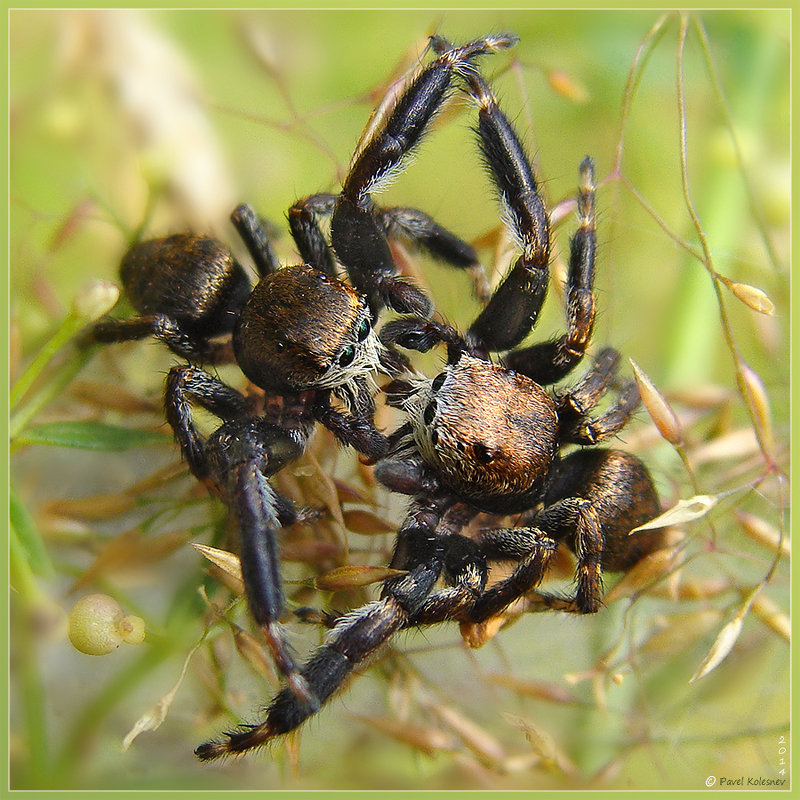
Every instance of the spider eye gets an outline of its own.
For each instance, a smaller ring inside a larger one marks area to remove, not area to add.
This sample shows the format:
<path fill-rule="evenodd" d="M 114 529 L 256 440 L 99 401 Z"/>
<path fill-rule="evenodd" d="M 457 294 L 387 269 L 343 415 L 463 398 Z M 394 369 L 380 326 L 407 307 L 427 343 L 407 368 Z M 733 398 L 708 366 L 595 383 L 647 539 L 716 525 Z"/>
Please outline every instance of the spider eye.
<path fill-rule="evenodd" d="M 426 425 L 430 425 L 432 422 L 436 413 L 437 405 L 435 401 L 430 401 L 425 408 L 423 414 L 423 420 Z"/>
<path fill-rule="evenodd" d="M 356 350 L 354 345 L 350 345 L 343 349 L 343 350 L 339 356 L 338 362 L 341 367 L 345 367 L 352 363 L 355 357 Z"/>
<path fill-rule="evenodd" d="M 276 351 L 280 352 L 284 350 L 286 345 L 283 341 L 279 339 L 275 341 L 275 347 Z"/>
<path fill-rule="evenodd" d="M 487 448 L 485 445 L 478 443 L 473 446 L 473 452 L 475 459 L 481 464 L 486 465 L 491 464 L 495 457 L 495 453 Z"/>
<path fill-rule="evenodd" d="M 370 333 L 371 327 L 369 320 L 365 318 L 361 322 L 357 331 L 357 338 L 359 342 L 363 342 L 367 337 Z"/>
<path fill-rule="evenodd" d="M 446 373 L 442 372 L 433 379 L 431 386 L 433 392 L 438 392 L 442 386 L 446 379 Z"/>

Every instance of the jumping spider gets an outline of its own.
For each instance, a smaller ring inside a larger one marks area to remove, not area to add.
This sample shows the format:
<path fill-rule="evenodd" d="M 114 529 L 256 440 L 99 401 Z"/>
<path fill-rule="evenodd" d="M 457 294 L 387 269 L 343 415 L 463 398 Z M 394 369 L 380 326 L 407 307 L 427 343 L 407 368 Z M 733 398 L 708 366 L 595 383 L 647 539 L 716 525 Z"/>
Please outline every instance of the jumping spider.
<path fill-rule="evenodd" d="M 593 164 L 587 157 L 580 166 L 579 227 L 572 240 L 567 288 L 567 331 L 559 339 L 519 349 L 535 323 L 546 294 L 550 256 L 549 219 L 524 149 L 489 88 L 475 70 L 460 76 L 477 107 L 479 144 L 521 255 L 464 337 L 444 322 L 414 316 L 386 324 L 380 336 L 385 343 L 425 351 L 440 341 L 448 346 L 448 366 L 431 381 L 417 376 L 392 382 L 388 400 L 405 410 L 409 420 L 391 437 L 392 449 L 377 465 L 376 476 L 391 490 L 413 496 L 405 521 L 399 528 L 391 566 L 406 573 L 383 582 L 380 599 L 342 617 L 331 616 L 332 631 L 299 671 L 320 703 L 330 698 L 363 662 L 401 628 L 451 620 L 476 625 L 502 612 L 511 602 L 536 590 L 558 541 L 566 541 L 578 555 L 575 597 L 564 598 L 536 595 L 541 604 L 582 613 L 597 612 L 602 598 L 602 570 L 623 570 L 664 544 L 661 530 L 628 538 L 628 531 L 659 513 L 659 499 L 645 466 L 633 455 L 609 449 L 581 449 L 562 458 L 559 452 L 564 445 L 593 445 L 615 435 L 627 422 L 640 399 L 634 383 L 623 384 L 619 398 L 605 413 L 593 418 L 590 411 L 613 384 L 619 355 L 611 349 L 601 351 L 593 368 L 573 387 L 550 393 L 542 387 L 560 381 L 582 360 L 592 336 L 595 311 L 593 284 L 596 245 Z M 287 688 L 275 695 L 262 721 L 197 748 L 202 759 L 247 751 L 300 726 L 315 711 Z M 476 539 L 463 534 L 468 523 L 479 511 L 502 517 L 518 513 L 522 525 L 484 530 Z M 487 588 L 489 563 L 510 560 L 514 571 Z M 451 45 L 434 37 L 433 50 L 447 53 Z M 503 352 L 502 364 L 492 363 L 488 354 Z"/>
<path fill-rule="evenodd" d="M 135 244 L 122 260 L 121 277 L 138 316 L 128 320 L 104 320 L 88 332 L 86 343 L 123 341 L 151 335 L 163 341 L 173 352 L 195 362 L 232 360 L 259 391 L 244 395 L 198 365 L 175 366 L 168 373 L 165 394 L 166 417 L 192 473 L 223 499 L 237 523 L 243 577 L 249 608 L 293 697 L 312 714 L 320 704 L 315 689 L 299 671 L 279 621 L 284 606 L 276 532 L 299 518 L 294 505 L 275 491 L 268 479 L 301 454 L 318 421 L 343 442 L 374 461 L 386 453 L 388 441 L 373 425 L 374 404 L 370 381 L 373 371 L 395 374 L 404 361 L 381 343 L 373 327 L 384 307 L 427 319 L 434 311 L 426 294 L 399 275 L 388 242 L 399 235 L 456 267 L 471 268 L 478 262 L 473 249 L 416 208 L 378 209 L 371 194 L 401 169 L 449 93 L 453 77 L 471 72 L 476 57 L 512 46 L 514 37 L 490 36 L 459 47 L 443 48 L 408 84 L 394 106 L 354 156 L 339 196 L 319 194 L 299 201 L 289 210 L 290 229 L 304 263 L 281 268 L 263 226 L 248 205 L 237 208 L 231 217 L 255 263 L 261 280 L 252 289 L 246 273 L 224 244 L 193 232 Z M 195 403 L 219 418 L 222 424 L 207 438 L 195 426 L 193 410 Z M 331 216 L 331 243 L 325 240 L 318 220 L 323 214 Z M 346 414 L 332 406 L 332 393 L 345 405 Z M 351 283 L 340 279 L 339 264 Z"/>

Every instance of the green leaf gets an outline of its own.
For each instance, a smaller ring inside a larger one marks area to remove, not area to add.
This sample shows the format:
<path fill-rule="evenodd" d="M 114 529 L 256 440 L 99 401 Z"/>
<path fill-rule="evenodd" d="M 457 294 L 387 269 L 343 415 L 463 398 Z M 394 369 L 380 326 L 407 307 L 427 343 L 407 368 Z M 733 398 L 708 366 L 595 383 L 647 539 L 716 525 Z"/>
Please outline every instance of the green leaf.
<path fill-rule="evenodd" d="M 9 505 L 10 521 L 20 546 L 25 553 L 25 557 L 32 571 L 40 575 L 50 575 L 54 571 L 37 527 L 33 519 L 27 509 L 12 489 L 9 496 Z"/>
<path fill-rule="evenodd" d="M 95 422 L 68 422 L 48 423 L 30 427 L 20 434 L 16 442 L 22 444 L 41 444 L 53 446 L 109 451 L 119 451 L 151 444 L 163 444 L 172 440 L 162 433 L 132 429 Z"/>

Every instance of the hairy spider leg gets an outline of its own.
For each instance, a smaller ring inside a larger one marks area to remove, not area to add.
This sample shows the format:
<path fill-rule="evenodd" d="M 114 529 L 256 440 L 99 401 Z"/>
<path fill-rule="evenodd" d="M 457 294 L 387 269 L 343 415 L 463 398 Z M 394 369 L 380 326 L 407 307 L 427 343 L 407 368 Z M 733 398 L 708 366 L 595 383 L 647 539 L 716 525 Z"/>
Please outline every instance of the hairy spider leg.
<path fill-rule="evenodd" d="M 436 535 L 435 529 L 445 510 L 453 501 L 448 498 L 421 497 L 413 503 L 405 522 L 399 531 L 394 556 L 391 562 L 393 568 L 406 570 L 406 574 L 384 581 L 381 598 L 339 618 L 328 634 L 326 640 L 311 656 L 299 672 L 321 705 L 328 700 L 358 668 L 397 632 L 407 625 L 409 619 L 431 591 L 442 570 L 445 553 L 444 540 Z M 194 753 L 203 761 L 246 751 L 264 745 L 272 739 L 295 729 L 315 713 L 315 709 L 305 703 L 288 687 L 277 694 L 267 708 L 265 721 L 226 734 L 223 740 L 204 743 Z"/>
<path fill-rule="evenodd" d="M 205 450 L 204 440 L 194 424 L 192 404 L 196 403 L 222 420 L 240 419 L 250 415 L 250 404 L 241 393 L 199 368 L 187 365 L 172 368 L 167 376 L 164 400 L 166 416 L 182 453 L 193 475 L 200 481 L 209 485 L 209 465 Z"/>
<path fill-rule="evenodd" d="M 375 428 L 370 419 L 362 416 L 351 416 L 343 414 L 332 407 L 330 401 L 330 392 L 317 392 L 315 397 L 310 406 L 314 418 L 334 434 L 339 441 L 346 445 L 352 446 L 358 452 L 373 460 L 382 457 L 388 448 L 388 439 Z"/>
<path fill-rule="evenodd" d="M 620 385 L 618 399 L 605 413 L 593 417 L 590 412 L 614 382 L 620 355 L 612 348 L 604 348 L 598 355 L 594 365 L 575 386 L 556 391 L 556 404 L 559 422 L 559 437 L 562 442 L 584 445 L 593 445 L 619 432 L 627 423 L 639 404 L 641 398 L 635 381 L 624 382 Z"/>
<path fill-rule="evenodd" d="M 484 351 L 501 351 L 510 349 L 519 344 L 535 325 L 548 289 L 550 250 L 550 221 L 525 150 L 511 124 L 500 108 L 490 88 L 476 72 L 466 76 L 467 89 L 478 107 L 477 132 L 482 155 L 498 192 L 509 230 L 522 252 L 509 273 L 498 287 L 488 304 L 469 328 L 466 337 L 469 344 Z"/>
<path fill-rule="evenodd" d="M 277 667 L 285 677 L 290 690 L 311 707 L 316 707 L 316 699 L 306 683 L 292 654 L 279 621 L 284 605 L 277 537 L 278 529 L 297 520 L 298 516 L 292 503 L 273 489 L 267 479 L 302 454 L 308 436 L 313 428 L 313 421 L 293 427 L 281 427 L 262 417 L 249 415 L 249 405 L 242 395 L 201 370 L 190 366 L 174 367 L 168 375 L 165 402 L 168 420 L 193 474 L 223 499 L 236 522 L 239 534 L 241 569 L 250 611 L 261 630 Z M 204 443 L 193 422 L 192 401 L 223 419 L 223 424 Z"/>
<path fill-rule="evenodd" d="M 467 73 L 475 69 L 471 62 L 478 56 L 513 46 L 517 38 L 507 35 L 487 37 L 442 53 L 416 75 L 373 135 L 354 156 L 337 201 L 331 222 L 331 240 L 338 260 L 343 264 L 355 286 L 369 297 L 373 309 L 389 306 L 402 313 L 411 313 L 427 319 L 433 310 L 429 299 L 417 288 L 397 276 L 397 269 L 373 204 L 371 193 L 378 190 L 400 170 L 403 163 L 421 141 L 431 121 L 446 99 L 454 75 Z"/>
<path fill-rule="evenodd" d="M 488 282 L 484 269 L 474 248 L 419 209 L 406 207 L 376 208 L 376 217 L 380 228 L 389 242 L 406 241 L 412 248 L 422 250 L 433 258 L 446 264 L 470 272 L 478 299 L 485 303 L 488 298 Z M 288 215 L 290 229 L 303 261 L 333 276 L 336 274 L 336 260 L 326 240 L 321 227 L 321 219 L 332 216 L 337 198 L 335 194 L 319 193 L 298 200 L 289 210 Z"/>
<path fill-rule="evenodd" d="M 569 266 L 566 288 L 567 301 L 566 310 L 567 331 L 558 338 L 514 351 L 506 355 L 505 362 L 508 368 L 524 373 L 540 384 L 553 384 L 569 373 L 582 359 L 591 340 L 595 318 L 595 300 L 593 291 L 596 251 L 596 224 L 594 167 L 591 158 L 585 157 L 580 166 L 580 179 L 577 203 L 579 225 L 571 240 Z"/>
<path fill-rule="evenodd" d="M 263 222 L 251 206 L 243 203 L 237 206 L 230 216 L 231 221 L 249 252 L 260 279 L 280 269 L 280 263 L 270 241 Z"/>

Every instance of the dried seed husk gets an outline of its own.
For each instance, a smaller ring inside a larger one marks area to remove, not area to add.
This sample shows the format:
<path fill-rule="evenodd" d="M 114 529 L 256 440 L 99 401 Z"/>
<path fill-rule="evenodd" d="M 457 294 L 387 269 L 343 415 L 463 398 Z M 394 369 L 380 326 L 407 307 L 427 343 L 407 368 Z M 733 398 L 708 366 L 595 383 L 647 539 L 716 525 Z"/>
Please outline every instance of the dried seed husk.
<path fill-rule="evenodd" d="M 405 721 L 391 718 L 366 715 L 356 715 L 355 718 L 373 727 L 398 741 L 424 753 L 429 756 L 433 756 L 438 752 L 455 750 L 455 743 L 452 736 L 437 728 L 415 724 L 411 724 Z"/>
<path fill-rule="evenodd" d="M 634 361 L 630 359 L 637 385 L 644 405 L 662 437 L 674 446 L 681 446 L 683 442 L 683 432 L 677 416 L 666 399 L 640 367 Z"/>
<path fill-rule="evenodd" d="M 376 582 L 381 582 L 389 578 L 406 574 L 406 571 L 382 567 L 351 565 L 344 565 L 316 578 L 314 584 L 316 588 L 325 591 L 340 591 L 363 587 Z"/>

